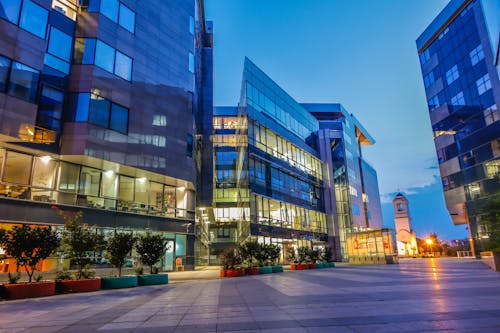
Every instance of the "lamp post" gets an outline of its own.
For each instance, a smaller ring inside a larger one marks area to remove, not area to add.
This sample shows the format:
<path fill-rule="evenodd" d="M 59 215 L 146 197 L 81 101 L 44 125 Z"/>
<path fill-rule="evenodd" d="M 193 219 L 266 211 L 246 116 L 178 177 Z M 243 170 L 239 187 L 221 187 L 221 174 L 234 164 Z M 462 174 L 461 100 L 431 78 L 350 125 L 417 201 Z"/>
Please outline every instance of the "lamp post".
<path fill-rule="evenodd" d="M 432 255 L 432 247 L 433 243 L 432 239 L 428 238 L 427 240 L 426 238 L 426 243 L 428 246 L 429 251 Z"/>

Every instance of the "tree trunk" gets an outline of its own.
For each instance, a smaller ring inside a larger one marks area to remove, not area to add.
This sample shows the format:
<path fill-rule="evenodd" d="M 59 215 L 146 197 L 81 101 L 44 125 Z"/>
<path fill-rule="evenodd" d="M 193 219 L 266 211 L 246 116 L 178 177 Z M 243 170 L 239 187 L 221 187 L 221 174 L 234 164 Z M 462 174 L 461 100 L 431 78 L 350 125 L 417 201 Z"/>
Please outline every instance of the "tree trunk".
<path fill-rule="evenodd" d="M 120 266 L 118 267 L 119 277 L 121 277 L 122 266 Z"/>
<path fill-rule="evenodd" d="M 30 274 L 30 269 L 29 271 L 28 266 L 25 266 L 25 270 L 26 270 L 28 276 L 29 282 L 30 284 L 32 281 L 32 277 L 34 273 L 34 269 L 33 267 Z"/>
<path fill-rule="evenodd" d="M 150 274 L 153 274 L 152 267 L 153 269 L 153 265 L 150 265 Z"/>

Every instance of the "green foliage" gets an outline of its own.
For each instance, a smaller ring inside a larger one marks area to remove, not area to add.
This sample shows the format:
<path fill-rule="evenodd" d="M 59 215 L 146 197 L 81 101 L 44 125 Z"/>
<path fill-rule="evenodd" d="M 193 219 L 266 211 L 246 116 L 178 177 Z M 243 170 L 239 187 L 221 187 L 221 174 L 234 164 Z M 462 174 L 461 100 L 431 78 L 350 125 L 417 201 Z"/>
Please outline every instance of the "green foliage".
<path fill-rule="evenodd" d="M 309 260 L 312 263 L 317 263 L 319 261 L 320 257 L 320 251 L 318 250 L 310 249 L 308 254 Z"/>
<path fill-rule="evenodd" d="M 310 249 L 307 247 L 299 247 L 297 250 L 297 256 L 298 262 L 303 263 L 309 260 L 309 253 Z"/>
<path fill-rule="evenodd" d="M 147 234 L 138 238 L 138 242 L 135 246 L 136 250 L 140 257 L 141 262 L 150 267 L 150 274 L 153 274 L 153 267 L 162 257 L 164 253 L 166 244 L 166 240 L 160 235 L 153 235 L 148 232 Z"/>
<path fill-rule="evenodd" d="M 29 282 L 32 282 L 32 278 L 38 264 L 45 259 L 59 247 L 60 241 L 58 234 L 49 227 L 30 227 L 29 225 L 23 224 L 21 227 L 15 226 L 7 232 L 2 241 L 2 247 L 4 247 L 6 254 L 14 258 L 18 267 L 24 267 L 28 275 Z"/>
<path fill-rule="evenodd" d="M 500 250 L 500 196 L 496 196 L 488 199 L 481 204 L 479 208 L 480 220 L 479 222 L 485 226 L 487 230 L 488 234 L 488 240 L 483 246 L 485 250 L 490 251 L 496 250 L 494 251 Z"/>
<path fill-rule="evenodd" d="M 142 275 L 144 274 L 144 270 L 142 266 L 141 267 L 137 267 L 135 270 L 136 275 Z"/>
<path fill-rule="evenodd" d="M 330 262 L 332 260 L 333 256 L 333 255 L 332 251 L 330 247 L 327 246 L 322 250 L 321 255 L 321 260 L 324 262 Z"/>
<path fill-rule="evenodd" d="M 264 246 L 266 246 L 266 250 L 268 253 L 268 262 L 273 265 L 277 264 L 279 262 L 279 258 L 281 253 L 281 249 L 278 245 L 274 244 L 268 244 Z"/>
<path fill-rule="evenodd" d="M 277 245 L 271 244 L 260 244 L 259 242 L 257 251 L 254 257 L 258 262 L 259 266 L 261 267 L 276 263 L 276 262 L 279 258 L 281 252 L 281 248 Z"/>
<path fill-rule="evenodd" d="M 41 274 L 34 276 L 35 283 L 36 282 L 40 282 L 42 280 L 43 276 Z"/>
<path fill-rule="evenodd" d="M 64 269 L 56 272 L 56 276 L 55 279 L 58 280 L 73 280 L 74 278 L 72 273 L 65 269 Z"/>
<path fill-rule="evenodd" d="M 96 276 L 96 272 L 94 269 L 93 270 L 89 264 L 86 264 L 83 269 L 82 269 L 80 273 L 81 273 L 81 278 L 86 279 L 90 279 L 95 277 Z"/>
<path fill-rule="evenodd" d="M 113 237 L 109 239 L 106 249 L 108 258 L 110 262 L 114 267 L 118 268 L 118 275 L 121 276 L 121 272 L 127 256 L 132 250 L 135 243 L 136 239 L 132 234 L 128 233 L 116 233 Z"/>
<path fill-rule="evenodd" d="M 63 233 L 61 250 L 71 259 L 76 263 L 77 269 L 76 278 L 79 279 L 83 278 L 83 268 L 89 262 L 89 257 L 93 252 L 103 250 L 105 245 L 104 239 L 102 235 L 98 234 L 87 225 L 80 222 L 83 215 L 81 211 L 76 212 L 70 211 L 65 211 L 60 209 L 55 206 L 51 206 L 66 220 L 65 229 Z"/>
<path fill-rule="evenodd" d="M 219 261 L 221 265 L 222 265 L 224 269 L 232 269 L 241 264 L 243 260 L 237 249 L 231 248 L 224 250 L 219 256 Z"/>
<path fill-rule="evenodd" d="M 244 243 L 239 246 L 238 250 L 242 258 L 242 261 L 247 264 L 248 267 L 253 267 L 253 263 L 255 256 L 259 250 L 260 246 L 258 242 L 254 241 L 250 241 L 245 243 Z"/>
<path fill-rule="evenodd" d="M 287 253 L 287 257 L 288 261 L 295 263 L 297 263 L 299 262 L 297 252 L 295 249 L 296 248 L 289 248 Z"/>
<path fill-rule="evenodd" d="M 14 284 L 18 283 L 19 279 L 21 278 L 21 274 L 18 272 L 17 272 L 14 274 L 13 275 L 10 271 L 8 274 L 8 278 L 9 284 Z"/>

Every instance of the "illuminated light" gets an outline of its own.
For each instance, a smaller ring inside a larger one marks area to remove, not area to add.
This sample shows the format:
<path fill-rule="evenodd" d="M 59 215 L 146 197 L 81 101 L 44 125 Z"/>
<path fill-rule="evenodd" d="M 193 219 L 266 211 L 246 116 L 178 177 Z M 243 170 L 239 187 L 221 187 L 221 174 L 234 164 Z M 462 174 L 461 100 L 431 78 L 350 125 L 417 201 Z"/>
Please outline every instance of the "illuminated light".
<path fill-rule="evenodd" d="M 108 177 L 110 177 L 114 175 L 114 171 L 110 170 L 109 170 L 105 172 L 104 171 L 104 175 Z"/>
<path fill-rule="evenodd" d="M 185 187 L 183 186 L 176 188 L 180 191 L 184 191 L 185 189 Z"/>
<path fill-rule="evenodd" d="M 1 247 L 0 248 L 0 255 L 4 255 L 5 254 L 5 250 Z"/>
<path fill-rule="evenodd" d="M 430 245 L 434 244 L 433 243 L 432 239 L 428 238 L 427 240 L 426 238 L 426 244 Z"/>
<path fill-rule="evenodd" d="M 52 158 L 49 156 L 41 156 L 40 159 L 44 164 L 47 164 Z"/>
<path fill-rule="evenodd" d="M 140 177 L 142 178 L 137 178 L 138 181 L 142 183 L 143 183 L 148 179 L 145 177 Z"/>

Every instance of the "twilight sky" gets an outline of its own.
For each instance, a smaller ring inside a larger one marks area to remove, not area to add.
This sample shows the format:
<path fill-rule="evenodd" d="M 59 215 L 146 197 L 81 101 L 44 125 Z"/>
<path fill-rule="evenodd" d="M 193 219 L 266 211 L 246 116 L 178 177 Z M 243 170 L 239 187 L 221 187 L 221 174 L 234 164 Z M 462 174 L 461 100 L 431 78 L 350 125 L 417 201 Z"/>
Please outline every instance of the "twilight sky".
<path fill-rule="evenodd" d="M 215 51 L 215 105 L 236 105 L 240 92 L 243 61 L 246 55 L 298 102 L 338 102 L 357 117 L 375 139 L 375 145 L 364 149 L 364 157 L 377 169 L 385 226 L 394 228 L 392 202 L 395 192 L 402 191 L 409 200 L 414 229 L 421 238 L 435 231 L 441 239 L 467 238 L 465 226 L 454 227 L 446 210 L 441 184 L 415 42 L 418 36 L 446 4 L 447 0 L 211 0 L 205 0 L 206 18 L 214 21 Z"/>

